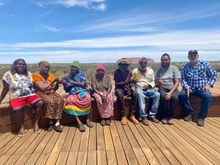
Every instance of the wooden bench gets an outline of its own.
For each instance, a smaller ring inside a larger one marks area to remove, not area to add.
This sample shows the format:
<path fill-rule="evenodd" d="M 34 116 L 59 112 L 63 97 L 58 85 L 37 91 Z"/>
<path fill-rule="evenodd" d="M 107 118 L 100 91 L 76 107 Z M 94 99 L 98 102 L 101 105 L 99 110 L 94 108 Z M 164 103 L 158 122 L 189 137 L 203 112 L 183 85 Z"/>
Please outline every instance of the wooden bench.
<path fill-rule="evenodd" d="M 16 112 L 12 112 L 10 108 L 8 103 L 4 103 L 0 105 L 0 133 L 11 131 L 15 131 L 19 129 L 18 128 L 17 117 Z M 213 102 L 210 108 L 209 112 L 208 117 L 220 117 L 220 94 L 213 94 Z M 25 119 L 24 124 L 26 129 L 32 128 L 33 116 L 33 115 L 30 110 L 31 109 L 28 105 L 26 108 Z M 63 113 L 61 124 L 66 125 L 72 125 L 76 124 L 76 123 L 75 119 L 71 116 L 67 114 Z M 99 122 L 100 120 L 98 111 L 96 105 L 95 101 L 93 98 L 92 104 L 92 108 L 93 110 L 91 114 L 91 119 L 95 122 Z M 191 102 L 193 107 L 195 111 L 195 113 L 199 113 L 200 104 L 201 102 L 199 98 L 195 97 L 191 97 Z M 176 112 L 174 117 L 177 118 L 182 118 L 183 116 L 183 112 L 182 105 L 181 107 L 180 104 L 177 107 Z M 120 118 L 120 111 L 116 104 L 114 106 L 114 119 L 119 120 Z M 49 125 L 48 124 L 47 120 L 42 118 L 40 121 L 40 127 L 45 128 Z M 128 115 L 131 98 L 125 98 L 126 110 L 126 112 Z M 147 108 L 148 104 L 147 106 L 146 104 L 146 110 Z"/>

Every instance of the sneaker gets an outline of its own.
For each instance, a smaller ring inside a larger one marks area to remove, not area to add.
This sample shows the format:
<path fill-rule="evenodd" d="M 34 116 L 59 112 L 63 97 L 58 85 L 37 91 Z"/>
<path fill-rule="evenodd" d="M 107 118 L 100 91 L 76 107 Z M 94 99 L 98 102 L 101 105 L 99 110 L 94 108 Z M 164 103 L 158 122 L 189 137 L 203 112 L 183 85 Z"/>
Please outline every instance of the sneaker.
<path fill-rule="evenodd" d="M 127 121 L 126 117 L 122 117 L 121 122 L 122 125 L 127 125 Z"/>
<path fill-rule="evenodd" d="M 204 125 L 204 119 L 199 118 L 197 122 L 197 125 L 203 127 Z"/>
<path fill-rule="evenodd" d="M 47 130 L 49 132 L 53 130 L 53 125 L 50 125 Z"/>
<path fill-rule="evenodd" d="M 139 123 L 139 122 L 135 117 L 134 115 L 131 115 L 129 119 L 131 120 L 131 123 L 132 121 L 135 125 Z"/>
<path fill-rule="evenodd" d="M 57 125 L 59 126 L 55 126 L 53 127 L 55 131 L 60 132 L 62 132 L 63 128 L 62 129 L 61 125 Z"/>
<path fill-rule="evenodd" d="M 164 118 L 161 120 L 162 124 L 167 124 L 168 123 L 167 118 Z"/>
<path fill-rule="evenodd" d="M 80 132 L 85 132 L 85 128 L 83 124 L 81 123 L 82 124 L 78 124 L 77 127 L 78 127 Z"/>
<path fill-rule="evenodd" d="M 151 120 L 155 123 L 159 123 L 159 120 L 155 117 L 150 117 L 150 121 Z"/>
<path fill-rule="evenodd" d="M 147 126 L 149 125 L 149 123 L 147 119 L 148 118 L 144 118 L 141 120 L 142 124 L 143 124 Z"/>
<path fill-rule="evenodd" d="M 192 121 L 192 115 L 191 114 L 187 115 L 184 119 L 184 120 L 189 122 Z"/>
<path fill-rule="evenodd" d="M 106 124 L 106 122 L 103 118 L 100 123 L 102 125 L 100 126 L 105 126 Z"/>
<path fill-rule="evenodd" d="M 93 127 L 93 123 L 89 120 L 88 121 L 87 119 L 86 124 L 89 128 L 92 128 Z"/>
<path fill-rule="evenodd" d="M 110 125 L 111 123 L 111 119 L 106 119 L 105 123 L 106 121 L 106 125 Z"/>
<path fill-rule="evenodd" d="M 173 125 L 174 124 L 174 120 L 172 119 L 168 119 L 167 122 L 169 125 Z"/>

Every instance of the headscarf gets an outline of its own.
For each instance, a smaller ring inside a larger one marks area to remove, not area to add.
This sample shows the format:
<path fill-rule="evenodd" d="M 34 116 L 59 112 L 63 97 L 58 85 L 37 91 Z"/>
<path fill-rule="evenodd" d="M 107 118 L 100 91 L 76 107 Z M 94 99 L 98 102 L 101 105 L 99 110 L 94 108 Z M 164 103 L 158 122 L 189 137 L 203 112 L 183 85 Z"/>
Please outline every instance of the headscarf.
<path fill-rule="evenodd" d="M 101 70 L 105 71 L 106 69 L 104 64 L 98 64 L 96 70 L 97 72 L 97 70 Z"/>

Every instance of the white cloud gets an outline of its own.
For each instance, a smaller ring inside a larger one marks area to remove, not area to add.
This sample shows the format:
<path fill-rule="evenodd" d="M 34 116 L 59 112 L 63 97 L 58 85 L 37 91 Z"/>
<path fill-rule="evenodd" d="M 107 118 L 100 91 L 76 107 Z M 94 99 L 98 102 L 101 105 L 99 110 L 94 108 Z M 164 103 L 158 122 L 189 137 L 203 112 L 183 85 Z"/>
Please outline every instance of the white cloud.
<path fill-rule="evenodd" d="M 0 50 L 1 47 L 8 48 L 47 48 L 99 48 L 97 49 L 104 48 L 114 48 L 137 47 L 154 47 L 154 49 L 167 49 L 178 50 L 195 48 L 199 49 L 214 50 L 219 49 L 220 39 L 220 30 L 208 29 L 205 31 L 198 30 L 190 31 L 178 31 L 170 32 L 145 35 L 132 35 L 116 37 L 93 38 L 80 40 L 71 40 L 56 42 L 30 42 L 11 44 L 0 44 Z"/>
<path fill-rule="evenodd" d="M 58 32 L 62 30 L 56 27 L 51 25 L 40 25 L 40 27 L 49 31 L 54 32 Z"/>
<path fill-rule="evenodd" d="M 140 50 L 120 50 L 98 51 L 71 51 L 68 50 L 64 51 L 41 51 L 35 52 L 37 51 L 25 52 L 0 52 L 1 63 L 12 63 L 15 59 L 19 58 L 23 58 L 24 59 L 29 63 L 36 63 L 42 60 L 47 60 L 51 62 L 52 63 L 69 63 L 75 60 L 78 60 L 83 63 L 99 63 L 103 62 L 104 63 L 115 62 L 119 59 L 125 57 L 147 57 L 159 62 L 161 55 L 166 52 L 170 54 L 171 56 L 172 61 L 188 61 L 187 54 L 188 50 L 186 51 L 168 51 Z M 199 51 L 201 61 L 202 60 L 212 61 L 215 60 L 220 60 L 220 51 Z"/>
<path fill-rule="evenodd" d="M 75 7 L 83 7 L 88 9 L 92 9 L 101 11 L 105 11 L 107 8 L 106 4 L 106 0 L 43 0 L 45 1 L 41 1 L 37 3 L 41 5 L 40 6 L 50 5 L 50 4 L 54 5 L 58 5 L 63 6 L 68 8 Z"/>
<path fill-rule="evenodd" d="M 165 27 L 176 27 L 176 24 L 194 20 L 205 19 L 213 17 L 220 15 L 220 11 L 219 8 L 220 6 L 219 3 L 214 5 L 213 4 L 205 6 L 205 8 L 200 6 L 196 7 L 186 7 L 181 9 L 179 8 L 167 11 L 162 10 L 157 12 L 157 11 L 152 12 L 151 10 L 144 9 L 135 9 L 119 14 L 106 17 L 99 20 L 93 21 L 79 28 L 78 32 L 91 32 L 95 33 L 106 32 L 143 32 L 154 32 L 159 30 L 164 31 Z"/>

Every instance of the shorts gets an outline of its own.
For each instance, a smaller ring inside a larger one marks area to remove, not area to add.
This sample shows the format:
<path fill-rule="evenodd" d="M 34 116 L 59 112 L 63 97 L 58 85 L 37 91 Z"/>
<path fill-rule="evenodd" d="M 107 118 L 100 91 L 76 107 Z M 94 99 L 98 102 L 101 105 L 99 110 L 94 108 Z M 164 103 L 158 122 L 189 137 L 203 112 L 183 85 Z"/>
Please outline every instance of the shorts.
<path fill-rule="evenodd" d="M 24 107 L 28 104 L 34 105 L 37 102 L 41 100 L 42 100 L 40 96 L 41 95 L 35 94 L 32 95 L 24 96 L 12 99 L 11 101 L 10 99 L 10 103 L 9 101 L 11 107 L 13 111 L 22 109 Z"/>

